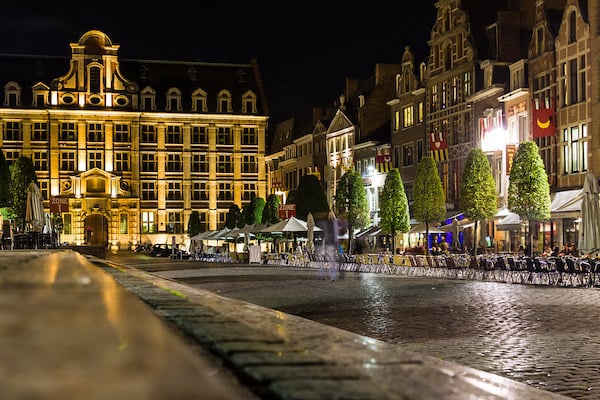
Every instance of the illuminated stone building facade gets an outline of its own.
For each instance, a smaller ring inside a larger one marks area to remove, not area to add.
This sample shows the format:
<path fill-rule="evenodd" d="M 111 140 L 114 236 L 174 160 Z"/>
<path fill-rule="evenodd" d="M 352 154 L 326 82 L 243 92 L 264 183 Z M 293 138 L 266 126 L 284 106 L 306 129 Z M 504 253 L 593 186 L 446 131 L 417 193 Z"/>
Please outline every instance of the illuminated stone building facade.
<path fill-rule="evenodd" d="M 126 248 L 141 243 L 171 242 L 173 235 L 178 243 L 186 243 L 189 217 L 193 210 L 199 212 L 203 231 L 224 227 L 225 217 L 232 203 L 242 207 L 254 195 L 265 197 L 267 191 L 264 158 L 268 113 L 257 63 L 238 64 L 118 59 L 118 48 L 104 32 L 88 31 L 75 43 L 71 43 L 71 57 L 20 55 L 0 55 L 0 75 L 4 90 L 0 107 L 0 145 L 9 163 L 22 155 L 32 159 L 48 213 L 51 198 L 68 198 L 69 208 L 62 215 L 64 223 L 61 241 L 78 245 L 87 244 Z"/>

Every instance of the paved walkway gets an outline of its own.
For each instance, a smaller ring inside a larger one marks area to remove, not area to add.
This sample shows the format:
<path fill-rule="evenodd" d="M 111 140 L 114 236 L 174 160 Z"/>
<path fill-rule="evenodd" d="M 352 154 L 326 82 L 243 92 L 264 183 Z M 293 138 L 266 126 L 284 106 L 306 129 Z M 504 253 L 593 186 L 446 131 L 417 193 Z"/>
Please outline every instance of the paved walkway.
<path fill-rule="evenodd" d="M 404 350 L 399 347 L 252 304 L 227 298 L 153 275 L 132 267 L 68 251 L 8 251 L 0 253 L 0 382 L 0 398 L 5 399 L 246 399 L 256 398 L 285 399 L 559 399 L 564 398 L 502 377 Z"/>

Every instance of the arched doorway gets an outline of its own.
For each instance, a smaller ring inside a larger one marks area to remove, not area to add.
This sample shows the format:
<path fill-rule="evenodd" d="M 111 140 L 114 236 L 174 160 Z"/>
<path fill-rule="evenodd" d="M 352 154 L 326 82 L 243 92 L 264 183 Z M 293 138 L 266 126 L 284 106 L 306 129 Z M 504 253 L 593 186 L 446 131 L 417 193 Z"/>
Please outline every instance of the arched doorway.
<path fill-rule="evenodd" d="M 108 244 L 108 223 L 107 219 L 102 215 L 98 214 L 94 214 L 85 218 L 84 225 L 84 243 L 88 245 L 93 245 L 106 247 Z"/>

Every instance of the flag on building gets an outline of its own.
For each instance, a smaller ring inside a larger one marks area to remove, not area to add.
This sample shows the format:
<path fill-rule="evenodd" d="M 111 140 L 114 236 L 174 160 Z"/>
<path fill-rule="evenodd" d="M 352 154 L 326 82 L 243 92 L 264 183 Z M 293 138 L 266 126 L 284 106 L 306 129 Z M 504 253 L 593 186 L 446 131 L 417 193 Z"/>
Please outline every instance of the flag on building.
<path fill-rule="evenodd" d="M 321 176 L 318 165 L 313 167 L 307 167 L 307 175 L 315 175 L 319 181 Z"/>
<path fill-rule="evenodd" d="M 352 158 L 347 157 L 342 160 L 342 167 L 343 173 L 349 172 L 354 170 L 354 166 L 352 160 Z"/>
<path fill-rule="evenodd" d="M 533 124 L 533 138 L 552 136 L 556 135 L 556 127 L 554 105 L 554 101 L 548 109 L 543 102 L 533 100 L 532 108 Z"/>
<path fill-rule="evenodd" d="M 384 154 L 382 155 L 376 155 L 376 168 L 379 173 L 385 173 L 389 172 L 392 167 L 392 159 L 390 154 Z"/>
<path fill-rule="evenodd" d="M 448 155 L 447 140 L 445 136 L 442 132 L 431 132 L 430 135 L 430 151 L 433 158 L 437 162 L 444 161 L 448 161 Z"/>

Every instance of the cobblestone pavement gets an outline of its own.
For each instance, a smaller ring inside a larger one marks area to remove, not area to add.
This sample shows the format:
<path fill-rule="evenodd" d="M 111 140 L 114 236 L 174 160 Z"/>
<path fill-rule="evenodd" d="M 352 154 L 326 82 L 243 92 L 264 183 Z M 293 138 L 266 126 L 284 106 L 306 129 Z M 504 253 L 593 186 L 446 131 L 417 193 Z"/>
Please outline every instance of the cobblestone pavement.
<path fill-rule="evenodd" d="M 600 399 L 600 334 L 597 329 L 600 318 L 600 290 L 591 288 L 564 288 L 472 281 L 458 281 L 400 277 L 382 274 L 349 273 L 334 282 L 319 279 L 318 271 L 285 267 L 206 266 L 194 262 L 172 261 L 155 261 L 138 258 L 119 261 L 153 273 L 227 296 L 251 302 L 378 339 L 403 345 L 408 349 L 510 378 L 541 389 L 578 399 Z"/>

